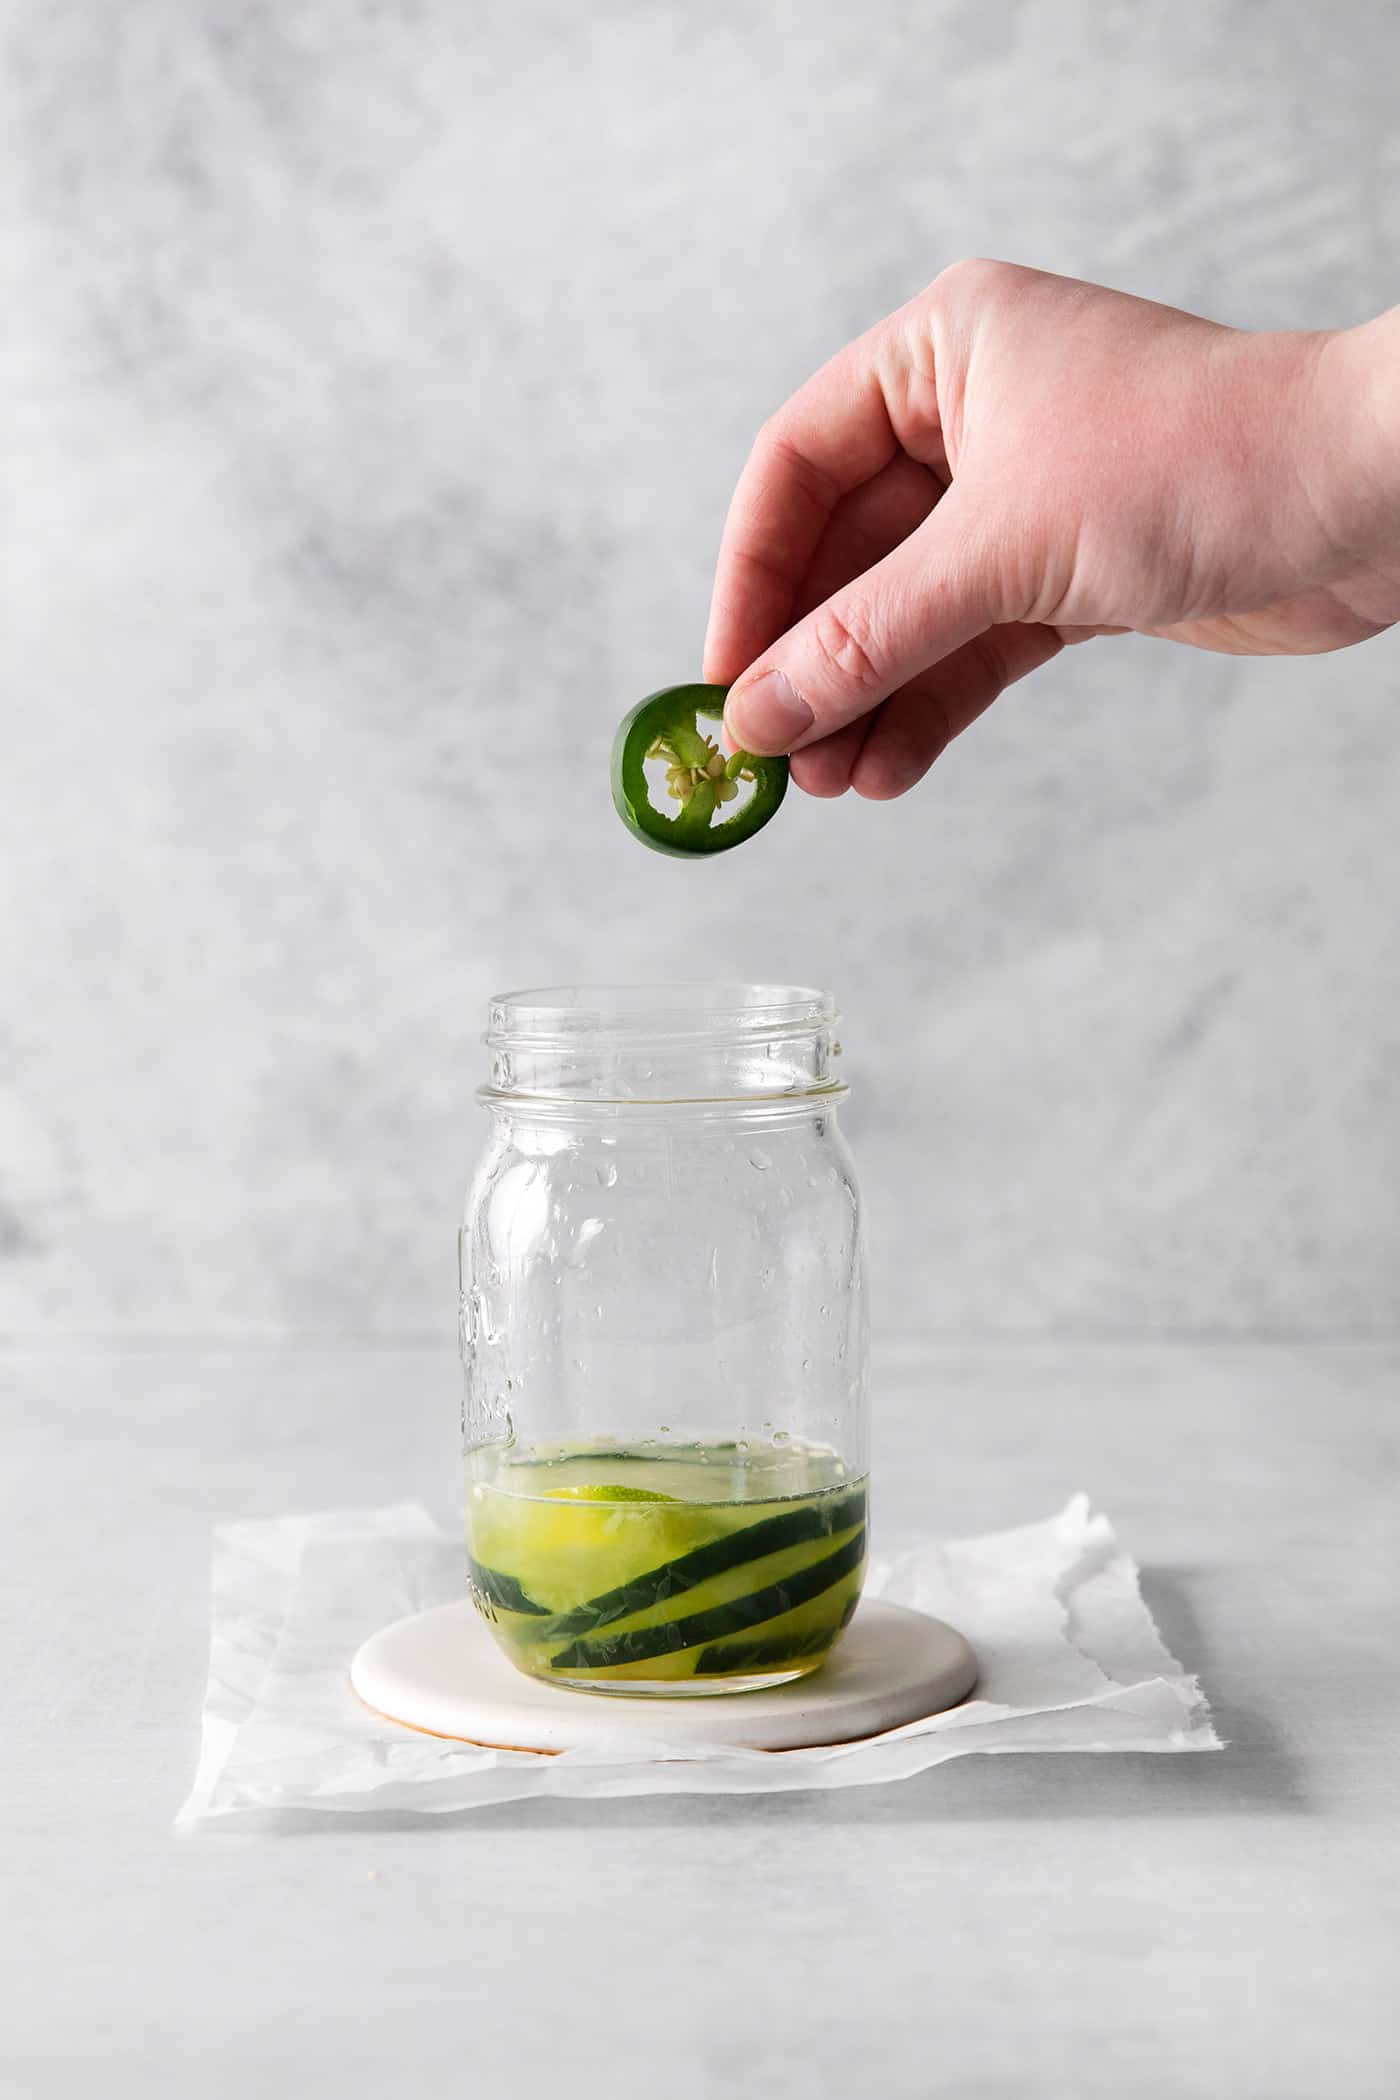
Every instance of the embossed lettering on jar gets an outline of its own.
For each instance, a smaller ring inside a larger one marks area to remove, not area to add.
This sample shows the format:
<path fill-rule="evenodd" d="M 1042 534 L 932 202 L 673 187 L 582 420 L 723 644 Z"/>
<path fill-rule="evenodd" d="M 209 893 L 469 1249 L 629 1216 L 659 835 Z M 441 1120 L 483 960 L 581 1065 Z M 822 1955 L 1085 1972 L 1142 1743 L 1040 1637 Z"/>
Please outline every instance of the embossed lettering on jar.
<path fill-rule="evenodd" d="M 835 1012 L 828 994 L 794 987 L 718 985 L 554 989 L 505 994 L 490 1007 L 489 1142 L 471 1188 L 460 1243 L 468 1564 L 473 1598 L 518 1667 L 554 1684 L 616 1694 L 739 1692 L 801 1676 L 823 1663 L 857 1606 L 867 1545 L 866 1314 L 858 1193 L 836 1114 L 846 1090 L 833 1076 Z"/>

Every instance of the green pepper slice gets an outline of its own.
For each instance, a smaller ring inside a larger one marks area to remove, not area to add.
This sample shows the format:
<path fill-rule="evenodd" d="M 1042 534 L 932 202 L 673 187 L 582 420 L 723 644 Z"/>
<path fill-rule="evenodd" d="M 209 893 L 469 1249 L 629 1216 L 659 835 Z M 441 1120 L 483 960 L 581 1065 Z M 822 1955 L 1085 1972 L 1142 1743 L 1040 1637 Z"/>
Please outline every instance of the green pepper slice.
<path fill-rule="evenodd" d="M 632 834 L 654 850 L 684 857 L 719 852 L 746 841 L 767 823 L 782 802 L 788 783 L 788 759 L 736 753 L 725 761 L 717 743 L 700 727 L 701 721 L 721 721 L 728 686 L 699 683 L 665 688 L 647 697 L 625 717 L 614 740 L 611 763 L 612 794 L 617 811 Z M 645 769 L 646 759 L 664 759 L 668 767 L 667 792 L 677 809 L 670 816 L 653 804 Z M 728 801 L 737 801 L 739 780 L 752 780 L 754 792 L 729 816 L 716 816 Z"/>

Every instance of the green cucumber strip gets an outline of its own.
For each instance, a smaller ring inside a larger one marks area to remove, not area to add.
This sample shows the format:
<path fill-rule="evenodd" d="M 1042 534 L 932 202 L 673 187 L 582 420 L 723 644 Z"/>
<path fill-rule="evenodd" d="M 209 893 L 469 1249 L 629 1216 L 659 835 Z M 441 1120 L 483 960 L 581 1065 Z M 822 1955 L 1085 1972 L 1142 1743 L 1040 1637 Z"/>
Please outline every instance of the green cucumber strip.
<path fill-rule="evenodd" d="M 860 1566 L 866 1551 L 866 1534 L 863 1526 L 843 1547 L 784 1580 L 729 1603 L 671 1621 L 621 1631 L 592 1640 L 579 1640 L 550 1658 L 552 1670 L 606 1668 L 671 1653 L 751 1629 L 814 1598 Z"/>
<path fill-rule="evenodd" d="M 784 1548 L 837 1533 L 863 1521 L 867 1502 L 863 1488 L 835 1502 L 819 1506 L 810 1503 L 745 1527 L 693 1549 L 575 1607 L 538 1633 L 541 1640 L 567 1639 L 644 1611 L 721 1573 Z"/>
<path fill-rule="evenodd" d="M 468 1556 L 468 1574 L 470 1585 L 498 1608 L 516 1613 L 547 1617 L 549 1609 L 528 1596 L 516 1578 L 503 1572 L 487 1567 Z"/>
<path fill-rule="evenodd" d="M 859 1592 L 848 1601 L 837 1625 L 818 1628 L 804 1636 L 774 1636 L 769 1640 L 734 1641 L 704 1649 L 695 1664 L 695 1675 L 738 1673 L 757 1668 L 775 1667 L 825 1651 L 850 1621 L 859 1602 Z"/>
<path fill-rule="evenodd" d="M 741 1673 L 756 1669 L 784 1666 L 825 1650 L 834 1638 L 834 1628 L 825 1628 L 804 1637 L 786 1639 L 776 1637 L 768 1641 L 737 1642 L 727 1646 L 705 1648 L 695 1663 L 694 1675 Z"/>

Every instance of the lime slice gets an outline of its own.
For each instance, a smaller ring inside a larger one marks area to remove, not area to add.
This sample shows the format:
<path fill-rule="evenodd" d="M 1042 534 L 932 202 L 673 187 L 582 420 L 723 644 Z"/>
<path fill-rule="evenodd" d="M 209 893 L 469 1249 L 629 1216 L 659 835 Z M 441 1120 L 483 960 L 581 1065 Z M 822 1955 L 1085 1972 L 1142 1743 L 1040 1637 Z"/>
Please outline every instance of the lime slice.
<path fill-rule="evenodd" d="M 486 1567 L 516 1579 L 526 1594 L 554 1613 L 572 1609 L 703 1542 L 716 1529 L 713 1513 L 679 1498 L 628 1484 L 585 1481 L 577 1484 L 558 1483 L 528 1498 L 489 1492 L 473 1509 L 473 1553 Z"/>
<path fill-rule="evenodd" d="M 660 1492 L 627 1485 L 584 1485 L 551 1488 L 545 1492 L 550 1499 L 567 1499 L 591 1502 L 634 1503 L 675 1503 L 679 1498 Z"/>

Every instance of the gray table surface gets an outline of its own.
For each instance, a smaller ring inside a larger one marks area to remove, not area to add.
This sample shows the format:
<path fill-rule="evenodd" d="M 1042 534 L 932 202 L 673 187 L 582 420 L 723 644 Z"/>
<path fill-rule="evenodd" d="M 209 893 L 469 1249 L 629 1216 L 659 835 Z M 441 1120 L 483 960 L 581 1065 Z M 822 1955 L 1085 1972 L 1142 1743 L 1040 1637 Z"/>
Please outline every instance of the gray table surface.
<path fill-rule="evenodd" d="M 434 1349 L 11 1353 L 0 1359 L 4 1412 L 5 1895 L 0 1915 L 11 1993 L 0 2032 L 0 2089 L 9 2094 L 333 2096 L 426 2090 L 531 2095 L 1030 2095 L 1391 2096 L 1400 2087 L 1397 1604 L 1400 1520 L 1400 1349 L 1377 1346 L 1000 1345 L 886 1349 L 878 1367 L 879 1510 L 891 1527 L 969 1532 L 1040 1517 L 1082 1485 L 1108 1510 L 1146 1569 L 1145 1588 L 1170 1645 L 1205 1677 L 1228 1748 L 1222 1755 L 968 1758 L 903 1784 L 826 1795 L 516 1804 L 452 1819 L 308 1820 L 288 1830 L 171 1833 L 194 1763 L 205 1664 L 209 1527 L 219 1518 L 416 1496 L 446 1515 L 456 1482 L 454 1366 Z"/>

